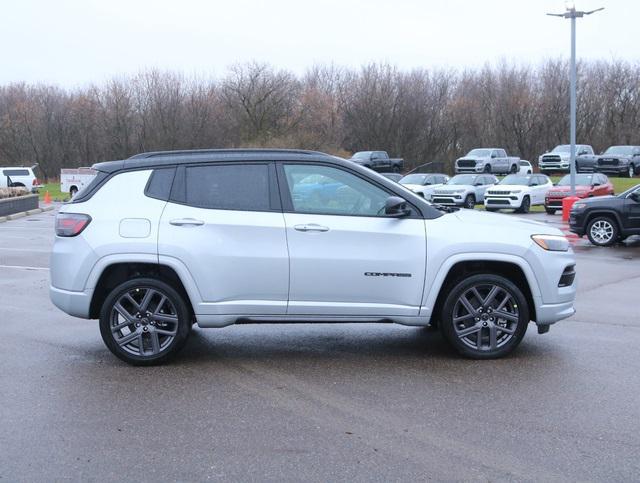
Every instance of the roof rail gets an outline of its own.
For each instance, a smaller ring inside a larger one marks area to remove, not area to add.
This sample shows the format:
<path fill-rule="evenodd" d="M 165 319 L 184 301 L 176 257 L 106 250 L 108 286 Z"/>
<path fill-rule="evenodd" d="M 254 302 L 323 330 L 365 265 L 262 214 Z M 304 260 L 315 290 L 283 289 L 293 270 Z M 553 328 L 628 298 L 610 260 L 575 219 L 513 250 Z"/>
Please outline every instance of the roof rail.
<path fill-rule="evenodd" d="M 328 156 L 327 154 L 318 151 L 291 149 L 265 148 L 232 148 L 228 149 L 203 149 L 185 150 L 163 151 L 146 152 L 137 154 L 127 159 L 134 159 L 149 158 L 167 156 L 188 156 L 214 154 L 231 154 L 254 153 L 260 153 L 264 154 L 273 153 L 285 153 L 311 155 L 321 155 Z"/>

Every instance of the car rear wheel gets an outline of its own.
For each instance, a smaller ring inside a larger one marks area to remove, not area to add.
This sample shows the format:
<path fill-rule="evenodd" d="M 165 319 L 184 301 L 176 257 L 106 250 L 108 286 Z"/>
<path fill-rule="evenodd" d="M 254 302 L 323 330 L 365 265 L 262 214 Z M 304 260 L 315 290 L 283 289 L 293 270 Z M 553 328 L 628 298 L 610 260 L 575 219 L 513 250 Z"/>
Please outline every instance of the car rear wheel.
<path fill-rule="evenodd" d="M 153 365 L 163 363 L 178 352 L 184 345 L 191 329 L 191 320 L 190 311 L 184 297 L 168 284 L 152 278 L 139 278 L 122 283 L 111 291 L 103 304 L 100 315 L 100 330 L 103 340 L 111 352 L 120 359 L 132 365 Z"/>
<path fill-rule="evenodd" d="M 474 194 L 470 194 L 466 196 L 464 203 L 464 207 L 468 209 L 474 209 L 475 207 L 476 202 Z"/>
<path fill-rule="evenodd" d="M 70 197 L 73 198 L 74 198 L 78 191 L 77 187 L 73 186 L 72 186 L 69 191 Z"/>
<path fill-rule="evenodd" d="M 590 221 L 587 227 L 587 235 L 591 243 L 597 246 L 611 246 L 619 239 L 619 232 L 617 224 L 611 217 L 597 217 Z"/>
<path fill-rule="evenodd" d="M 443 306 L 440 327 L 444 337 L 456 351 L 465 356 L 476 359 L 489 359 L 502 357 L 513 351 L 521 341 L 526 331 L 530 318 L 528 304 L 521 290 L 509 280 L 501 276 L 486 274 L 477 274 L 460 281 L 453 286 Z"/>
<path fill-rule="evenodd" d="M 518 213 L 528 213 L 530 209 L 530 200 L 529 196 L 524 196 L 523 200 L 520 207 L 514 211 Z"/>
<path fill-rule="evenodd" d="M 545 207 L 545 209 L 546 213 L 550 215 L 554 215 L 556 213 L 556 209 Z"/>

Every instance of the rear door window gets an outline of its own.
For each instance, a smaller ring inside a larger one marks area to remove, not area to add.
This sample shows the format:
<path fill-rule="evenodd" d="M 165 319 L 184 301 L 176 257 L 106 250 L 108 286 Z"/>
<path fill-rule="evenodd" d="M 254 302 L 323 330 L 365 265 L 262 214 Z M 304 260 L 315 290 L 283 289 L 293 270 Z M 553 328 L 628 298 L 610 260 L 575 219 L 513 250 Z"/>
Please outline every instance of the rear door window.
<path fill-rule="evenodd" d="M 25 169 L 4 169 L 3 172 L 4 176 L 28 176 L 30 175 L 29 170 Z"/>
<path fill-rule="evenodd" d="M 232 165 L 211 165 L 186 167 L 185 178 L 185 191 L 184 196 L 186 204 L 194 207 L 225 210 L 258 211 L 271 211 L 271 197 L 270 170 L 268 164 L 236 164 Z"/>

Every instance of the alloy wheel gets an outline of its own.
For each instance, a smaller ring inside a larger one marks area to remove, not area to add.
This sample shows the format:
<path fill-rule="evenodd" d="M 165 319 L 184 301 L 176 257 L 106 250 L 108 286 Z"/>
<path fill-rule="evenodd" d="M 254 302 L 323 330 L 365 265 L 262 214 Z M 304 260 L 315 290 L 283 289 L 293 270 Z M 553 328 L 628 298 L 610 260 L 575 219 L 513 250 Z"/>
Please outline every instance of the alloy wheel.
<path fill-rule="evenodd" d="M 160 290 L 146 287 L 137 287 L 127 291 L 116 300 L 111 310 L 109 322 L 111 333 L 116 344 L 129 354 L 145 357 L 157 355 L 169 347 L 177 335 L 179 320 L 176 308 L 167 295 Z"/>
<path fill-rule="evenodd" d="M 480 284 L 470 287 L 456 301 L 453 312 L 453 326 L 456 337 L 465 345 L 476 351 L 493 352 L 505 346 L 515 336 L 520 316 L 518 304 L 514 295 L 504 288 L 494 284 Z"/>
<path fill-rule="evenodd" d="M 610 243 L 613 237 L 614 233 L 614 229 L 613 225 L 609 222 L 605 220 L 599 220 L 592 224 L 590 229 L 590 233 L 593 240 L 598 244 L 606 244 Z"/>

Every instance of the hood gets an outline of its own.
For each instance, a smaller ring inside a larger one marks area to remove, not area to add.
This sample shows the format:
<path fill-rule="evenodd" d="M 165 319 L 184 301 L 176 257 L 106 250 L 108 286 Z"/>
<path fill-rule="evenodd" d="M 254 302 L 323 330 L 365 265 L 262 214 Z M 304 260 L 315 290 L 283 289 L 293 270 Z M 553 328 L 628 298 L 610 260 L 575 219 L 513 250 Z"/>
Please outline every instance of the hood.
<path fill-rule="evenodd" d="M 515 216 L 476 210 L 469 210 L 463 209 L 451 214 L 457 217 L 461 222 L 472 225 L 491 226 L 493 230 L 503 230 L 507 235 L 511 230 L 516 230 L 527 233 L 531 235 L 538 234 L 563 235 L 562 231 L 546 223 L 529 220 Z"/>
<path fill-rule="evenodd" d="M 605 196 L 598 196 L 584 199 L 579 202 L 582 203 L 587 204 L 587 207 L 601 206 L 608 207 L 612 207 L 618 204 L 623 205 L 625 200 L 614 195 L 607 195 Z"/>
<path fill-rule="evenodd" d="M 563 195 L 569 194 L 571 190 L 571 186 L 554 186 L 549 190 L 549 194 L 554 193 L 559 193 Z M 588 185 L 576 185 L 575 188 L 577 194 L 582 192 L 586 194 L 592 190 L 592 186 Z"/>
<path fill-rule="evenodd" d="M 416 184 L 403 184 L 404 187 L 411 190 L 412 191 L 417 191 L 422 192 L 435 189 L 443 186 L 444 185 L 440 184 L 420 185 Z"/>
<path fill-rule="evenodd" d="M 466 191 L 474 189 L 474 187 L 470 185 L 439 185 L 435 190 L 435 194 L 441 194 L 452 193 L 456 191 Z"/>
<path fill-rule="evenodd" d="M 597 157 L 597 160 L 608 159 L 621 159 L 628 160 L 634 157 L 632 155 L 624 154 L 602 154 Z"/>
<path fill-rule="evenodd" d="M 494 191 L 492 190 L 501 191 L 507 191 L 524 190 L 529 188 L 528 186 L 518 185 L 493 185 L 488 188 L 488 191 Z"/>

